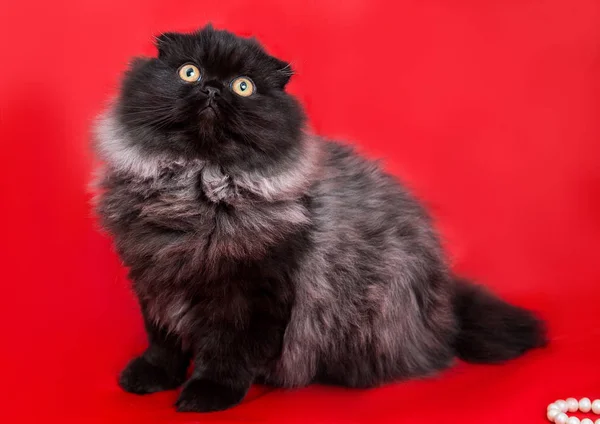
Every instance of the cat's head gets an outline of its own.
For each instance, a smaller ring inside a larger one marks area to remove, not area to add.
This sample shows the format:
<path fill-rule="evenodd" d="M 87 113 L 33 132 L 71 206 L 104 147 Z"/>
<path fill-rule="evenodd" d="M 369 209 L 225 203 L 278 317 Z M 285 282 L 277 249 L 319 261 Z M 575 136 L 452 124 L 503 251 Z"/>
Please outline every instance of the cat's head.
<path fill-rule="evenodd" d="M 292 74 L 291 65 L 266 53 L 257 41 L 208 27 L 192 34 L 166 33 L 157 38 L 158 57 L 152 58 L 139 58 L 133 61 L 126 74 L 113 112 L 115 123 L 133 149 L 147 156 L 167 156 L 210 160 L 224 165 L 242 161 L 251 166 L 259 166 L 265 159 L 276 160 L 277 155 L 284 155 L 297 148 L 304 124 L 304 115 L 297 101 L 284 90 Z"/>

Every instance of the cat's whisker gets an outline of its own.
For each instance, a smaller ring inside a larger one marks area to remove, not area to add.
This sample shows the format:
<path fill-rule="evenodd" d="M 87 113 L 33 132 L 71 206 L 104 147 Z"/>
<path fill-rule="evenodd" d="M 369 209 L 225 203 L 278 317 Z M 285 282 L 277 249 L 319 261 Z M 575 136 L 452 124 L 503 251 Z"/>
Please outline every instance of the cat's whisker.
<path fill-rule="evenodd" d="M 145 106 L 127 106 L 127 109 L 132 109 L 151 110 L 157 110 L 164 109 L 169 110 L 173 109 L 173 105 L 149 105 Z"/>
<path fill-rule="evenodd" d="M 162 111 L 158 110 L 154 111 L 150 110 L 139 110 L 137 111 L 125 112 L 121 115 L 125 116 L 152 115 L 152 114 L 157 115 L 163 115 L 168 113 L 171 111 L 165 110 Z"/>
<path fill-rule="evenodd" d="M 154 93 L 146 91 L 141 90 L 137 89 L 139 90 L 132 90 L 132 94 L 134 94 L 146 96 L 151 95 L 153 99 L 157 99 L 170 100 L 175 101 L 180 100 L 180 98 L 172 96 L 168 96 L 164 94 L 158 93 Z"/>
<path fill-rule="evenodd" d="M 157 114 L 159 115 L 170 114 L 171 110 L 146 110 L 140 109 L 142 110 L 135 110 L 124 112 L 123 111 L 123 116 L 146 114 L 148 115 Z"/>
<path fill-rule="evenodd" d="M 289 62 L 286 66 L 278 70 L 279 71 L 291 76 L 295 74 L 295 72 L 292 68 L 292 64 L 290 63 Z"/>

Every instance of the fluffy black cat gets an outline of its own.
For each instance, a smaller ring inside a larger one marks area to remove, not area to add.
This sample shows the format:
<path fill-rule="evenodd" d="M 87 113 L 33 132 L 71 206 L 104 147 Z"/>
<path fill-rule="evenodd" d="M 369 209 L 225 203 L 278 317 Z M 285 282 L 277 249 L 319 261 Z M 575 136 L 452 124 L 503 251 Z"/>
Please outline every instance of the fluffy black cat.
<path fill-rule="evenodd" d="M 104 163 L 97 208 L 104 227 L 114 235 L 118 252 L 128 268 L 144 317 L 150 347 L 123 370 L 119 382 L 126 391 L 143 394 L 184 386 L 176 403 L 178 411 L 213 411 L 228 408 L 240 402 L 254 381 L 282 387 L 297 387 L 317 382 L 355 387 L 371 387 L 398 380 L 426 376 L 449 366 L 455 357 L 472 362 L 498 363 L 545 344 L 543 324 L 529 312 L 505 303 L 483 289 L 453 276 L 444 260 L 438 239 L 426 212 L 396 180 L 349 148 L 304 132 L 304 114 L 297 101 L 283 90 L 292 75 L 290 65 L 266 53 L 256 41 L 207 27 L 193 34 L 166 33 L 157 39 L 158 57 L 135 59 L 125 76 L 118 100 L 98 121 L 96 150 Z M 195 365 L 188 379 L 189 363 Z"/>

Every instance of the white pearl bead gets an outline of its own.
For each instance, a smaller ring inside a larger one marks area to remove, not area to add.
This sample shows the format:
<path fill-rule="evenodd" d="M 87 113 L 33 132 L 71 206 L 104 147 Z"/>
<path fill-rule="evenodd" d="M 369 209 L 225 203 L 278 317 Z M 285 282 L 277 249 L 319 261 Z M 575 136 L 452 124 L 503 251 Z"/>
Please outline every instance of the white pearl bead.
<path fill-rule="evenodd" d="M 591 409 L 591 403 L 590 399 L 586 397 L 579 400 L 579 410 L 582 412 L 586 413 L 590 411 Z"/>
<path fill-rule="evenodd" d="M 549 421 L 553 422 L 557 415 L 558 415 L 562 412 L 560 410 L 556 408 L 552 408 L 547 411 L 547 417 Z"/>
<path fill-rule="evenodd" d="M 597 399 L 592 402 L 591 408 L 594 414 L 600 414 L 600 399 Z"/>
<path fill-rule="evenodd" d="M 579 406 L 579 402 L 574 398 L 568 398 L 566 399 L 567 407 L 569 412 L 575 412 L 578 410 Z"/>
<path fill-rule="evenodd" d="M 547 410 L 554 409 L 559 409 L 559 407 L 554 403 L 552 403 L 548 405 Z"/>
<path fill-rule="evenodd" d="M 587 418 L 585 418 L 581 420 L 581 424 L 594 424 L 594 423 L 591 419 Z"/>
<path fill-rule="evenodd" d="M 562 412 L 567 412 L 568 408 L 567 407 L 567 403 L 563 400 L 558 400 L 554 402 L 559 408 Z"/>
<path fill-rule="evenodd" d="M 556 424 L 566 424 L 568 419 L 568 416 L 564 413 L 561 412 L 561 413 L 556 416 L 554 421 L 555 421 Z"/>
<path fill-rule="evenodd" d="M 595 424 L 600 424 L 600 419 L 597 419 L 595 422 Z"/>
<path fill-rule="evenodd" d="M 571 417 L 567 419 L 567 424 L 580 424 L 580 420 L 576 417 Z"/>

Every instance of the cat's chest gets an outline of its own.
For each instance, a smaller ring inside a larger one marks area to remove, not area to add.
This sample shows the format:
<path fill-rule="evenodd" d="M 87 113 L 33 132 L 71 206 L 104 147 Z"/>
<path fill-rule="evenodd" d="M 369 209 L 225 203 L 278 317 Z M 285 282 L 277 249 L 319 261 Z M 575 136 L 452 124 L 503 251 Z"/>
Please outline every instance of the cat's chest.
<path fill-rule="evenodd" d="M 196 172 L 180 175 L 168 175 L 161 178 L 146 181 L 138 186 L 134 185 L 130 187 L 132 196 L 138 196 L 138 211 L 137 221 L 142 224 L 155 225 L 165 229 L 170 229 L 184 233 L 200 231 L 204 226 L 208 231 L 214 222 L 214 217 L 217 212 L 216 205 L 205 197 L 199 184 L 200 175 Z"/>
<path fill-rule="evenodd" d="M 123 238 L 127 240 L 125 248 L 132 252 L 141 251 L 145 254 L 152 254 L 151 266 L 164 266 L 163 261 L 192 263 L 214 263 L 229 259 L 257 259 L 266 253 L 269 248 L 308 222 L 308 211 L 301 200 L 273 202 L 262 201 L 247 197 L 231 177 L 205 169 L 170 174 L 141 182 L 131 181 L 120 187 L 116 187 L 109 196 L 113 206 L 106 209 L 121 211 L 121 216 L 129 218 L 126 234 Z M 114 219 L 120 220 L 118 213 Z M 117 238 L 124 234 L 116 234 Z"/>

